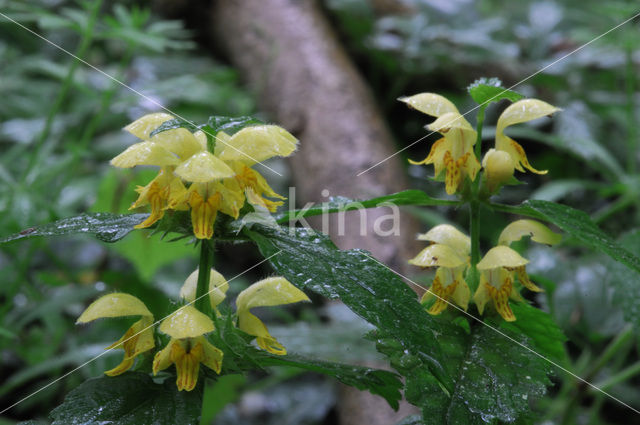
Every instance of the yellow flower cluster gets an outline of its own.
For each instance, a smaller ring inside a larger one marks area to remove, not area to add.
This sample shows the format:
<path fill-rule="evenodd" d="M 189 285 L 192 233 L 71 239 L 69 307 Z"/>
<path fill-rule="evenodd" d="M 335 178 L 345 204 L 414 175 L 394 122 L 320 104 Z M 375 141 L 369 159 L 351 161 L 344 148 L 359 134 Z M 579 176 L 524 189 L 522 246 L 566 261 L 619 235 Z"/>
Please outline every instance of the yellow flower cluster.
<path fill-rule="evenodd" d="M 477 265 L 480 275 L 479 285 L 472 298 L 480 314 L 484 313 L 486 305 L 490 301 L 497 312 L 508 322 L 516 319 L 509 305 L 509 300 L 522 301 L 519 291 L 515 284 L 515 276 L 523 287 L 536 292 L 542 291 L 528 277 L 525 266 L 529 262 L 514 250 L 508 246 L 526 236 L 530 236 L 533 242 L 552 245 L 560 242 L 561 236 L 553 232 L 541 223 L 531 220 L 518 220 L 506 226 L 500 235 L 498 245 L 489 250 Z M 469 270 L 470 238 L 452 226 L 444 224 L 435 227 L 425 234 L 419 235 L 418 239 L 430 242 L 429 246 L 424 249 L 414 258 L 409 260 L 410 264 L 425 268 L 436 267 L 436 274 L 431 287 L 424 295 L 421 302 L 428 305 L 435 298 L 427 311 L 433 315 L 441 314 L 449 304 L 454 303 L 466 311 L 471 298 L 471 292 L 464 275 Z"/>
<path fill-rule="evenodd" d="M 168 316 L 160 322 L 159 331 L 169 336 L 170 340 L 166 347 L 156 353 L 153 360 L 153 374 L 168 368 L 173 364 L 176 369 L 176 383 L 178 390 L 190 391 L 195 388 L 199 373 L 200 363 L 219 374 L 222 367 L 224 353 L 209 342 L 205 335 L 216 330 L 212 319 L 191 305 L 195 299 L 196 293 L 198 269 L 186 279 L 179 295 L 188 303 Z M 153 316 L 144 303 L 134 296 L 124 293 L 111 293 L 101 297 L 89 306 L 78 319 L 76 323 L 85 323 L 101 318 L 131 316 L 142 316 L 119 340 L 106 349 L 121 348 L 125 351 L 123 361 L 113 369 L 104 373 L 110 376 L 114 376 L 124 373 L 132 367 L 137 356 L 152 350 L 155 346 L 153 329 L 155 325 Z M 311 301 L 304 293 L 282 277 L 271 277 L 255 283 L 240 293 L 236 301 L 237 311 L 237 325 L 240 330 L 255 337 L 259 347 L 273 354 L 282 355 L 286 354 L 285 348 L 271 335 L 262 321 L 249 311 L 255 307 L 284 305 L 304 301 Z M 229 284 L 221 274 L 212 269 L 209 284 L 209 299 L 212 307 L 218 315 L 217 306 L 225 299 Z"/>
<path fill-rule="evenodd" d="M 525 169 L 535 173 L 544 174 L 548 171 L 538 171 L 530 165 L 525 152 L 521 145 L 503 133 L 507 127 L 553 114 L 559 109 L 545 102 L 535 99 L 523 99 L 512 104 L 503 111 L 498 120 L 496 128 L 495 146 L 486 153 L 481 165 L 473 150 L 478 134 L 455 106 L 445 97 L 432 93 L 422 93 L 416 95 L 399 99 L 413 108 L 423 113 L 438 118 L 426 127 L 430 130 L 440 133 L 443 137 L 434 143 L 428 156 L 420 162 L 409 161 L 413 164 L 434 164 L 436 179 L 444 172 L 445 187 L 448 194 L 454 194 L 461 191 L 465 180 L 474 181 L 480 169 L 484 167 L 488 190 L 492 193 L 513 176 L 514 169 L 524 173 Z"/>
<path fill-rule="evenodd" d="M 216 141 L 214 151 L 210 152 L 207 147 L 207 136 L 201 131 L 191 132 L 184 128 L 177 128 L 163 131 L 151 136 L 152 132 L 165 122 L 175 118 L 167 113 L 153 113 L 145 116 L 126 126 L 125 130 L 142 140 L 133 145 L 110 161 L 115 167 L 128 168 L 139 165 L 151 165 L 160 167 L 158 175 L 145 186 L 137 189 L 139 196 L 131 208 L 151 205 L 151 215 L 135 228 L 145 228 L 151 226 L 163 217 L 166 210 L 190 210 L 194 235 L 200 239 L 210 239 L 213 235 L 214 223 L 218 212 L 237 218 L 247 198 L 257 199 L 272 212 L 283 202 L 267 198 L 285 199 L 273 191 L 262 175 L 250 167 L 275 156 L 289 157 L 296 149 L 298 140 L 281 127 L 273 125 L 259 125 L 246 127 L 231 136 L 219 131 L 215 136 Z"/>

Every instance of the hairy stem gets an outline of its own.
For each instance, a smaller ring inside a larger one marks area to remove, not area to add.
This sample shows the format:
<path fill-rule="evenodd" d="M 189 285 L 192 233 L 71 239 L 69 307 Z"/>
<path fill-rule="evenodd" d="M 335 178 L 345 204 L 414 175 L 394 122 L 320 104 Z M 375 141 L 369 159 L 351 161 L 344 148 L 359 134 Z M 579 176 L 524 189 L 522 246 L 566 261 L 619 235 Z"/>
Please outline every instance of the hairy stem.
<path fill-rule="evenodd" d="M 211 313 L 211 308 L 208 295 L 211 269 L 213 265 L 213 241 L 206 240 L 202 240 L 200 244 L 201 246 L 198 279 L 196 292 L 195 307 L 202 312 L 208 315 Z"/>

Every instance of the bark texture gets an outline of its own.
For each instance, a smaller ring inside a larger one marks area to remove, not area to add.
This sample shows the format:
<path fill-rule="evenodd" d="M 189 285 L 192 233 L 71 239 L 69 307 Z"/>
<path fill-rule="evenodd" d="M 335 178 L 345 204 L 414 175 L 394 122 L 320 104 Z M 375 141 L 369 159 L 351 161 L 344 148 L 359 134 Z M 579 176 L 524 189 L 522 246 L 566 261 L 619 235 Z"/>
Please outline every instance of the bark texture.
<path fill-rule="evenodd" d="M 327 195 L 362 199 L 407 189 L 399 157 L 394 157 L 358 177 L 357 174 L 393 154 L 396 146 L 369 90 L 341 46 L 315 0 L 219 0 L 214 3 L 212 14 L 212 36 L 226 52 L 255 92 L 262 108 L 278 124 L 283 126 L 301 140 L 300 149 L 291 159 L 298 204 L 327 201 Z M 418 251 L 413 242 L 417 229 L 410 217 L 402 215 L 398 236 L 380 236 L 373 232 L 375 222 L 391 212 L 387 207 L 367 211 L 365 223 L 366 235 L 361 235 L 360 212 L 348 212 L 343 235 L 339 235 L 337 217 L 330 218 L 330 234 L 341 249 L 358 247 L 371 251 L 374 256 L 396 270 L 403 271 L 408 257 Z M 387 425 L 406 415 L 407 410 L 395 415 L 381 399 L 356 390 L 345 392 L 340 407 L 342 424 Z M 392 224 L 390 219 L 383 223 L 384 230 Z"/>
<path fill-rule="evenodd" d="M 214 37 L 228 53 L 232 61 L 240 70 L 257 95 L 261 106 L 276 123 L 285 127 L 301 140 L 300 150 L 290 159 L 299 202 L 326 201 L 326 194 L 361 199 L 407 189 L 399 157 L 394 157 L 358 177 L 359 173 L 394 153 L 395 147 L 390 134 L 369 90 L 343 50 L 315 1 L 307 0 L 221 0 L 214 3 L 213 18 Z M 337 217 L 331 217 L 332 237 L 342 249 L 359 247 L 370 251 L 379 259 L 397 270 L 404 269 L 408 256 L 417 251 L 411 246 L 416 230 L 410 218 L 403 216 L 398 237 L 380 237 L 373 234 L 373 226 L 377 218 L 390 213 L 388 207 L 367 212 L 367 235 L 361 237 L 359 212 L 348 213 L 344 237 L 337 234 Z M 382 224 L 385 230 L 392 223 L 389 219 Z"/>

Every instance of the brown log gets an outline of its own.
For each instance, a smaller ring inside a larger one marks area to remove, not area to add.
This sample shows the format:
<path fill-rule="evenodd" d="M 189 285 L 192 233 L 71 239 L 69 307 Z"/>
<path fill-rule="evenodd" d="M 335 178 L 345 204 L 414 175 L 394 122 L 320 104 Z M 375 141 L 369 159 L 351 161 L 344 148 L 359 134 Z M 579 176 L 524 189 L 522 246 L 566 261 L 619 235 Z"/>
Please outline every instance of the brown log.
<path fill-rule="evenodd" d="M 212 18 L 212 35 L 256 93 L 261 108 L 278 124 L 286 128 L 301 140 L 300 149 L 291 159 L 297 199 L 300 203 L 326 201 L 326 195 L 363 199 L 399 191 L 407 188 L 400 157 L 396 156 L 358 177 L 357 174 L 393 154 L 395 149 L 392 137 L 376 105 L 372 95 L 338 41 L 317 3 L 311 0 L 219 0 L 214 3 Z M 374 235 L 373 225 L 377 219 L 390 213 L 387 208 L 379 208 L 366 213 L 366 235 L 361 234 L 360 212 L 348 213 L 343 236 L 337 234 L 337 216 L 330 219 L 330 234 L 340 248 L 363 248 L 396 270 L 403 272 L 408 258 L 418 250 L 413 242 L 417 228 L 410 217 L 402 214 L 398 237 Z M 345 395 L 340 406 L 342 424 L 388 425 L 408 413 L 394 414 L 379 398 L 351 389 Z"/>

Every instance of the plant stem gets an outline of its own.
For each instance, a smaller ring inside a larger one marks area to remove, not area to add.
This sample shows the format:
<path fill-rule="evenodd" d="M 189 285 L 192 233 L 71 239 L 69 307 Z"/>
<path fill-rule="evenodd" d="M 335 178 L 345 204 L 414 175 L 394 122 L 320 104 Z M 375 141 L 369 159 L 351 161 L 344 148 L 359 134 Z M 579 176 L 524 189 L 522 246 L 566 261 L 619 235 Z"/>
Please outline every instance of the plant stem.
<path fill-rule="evenodd" d="M 480 259 L 480 222 L 479 218 L 480 204 L 478 197 L 480 186 L 481 176 L 477 175 L 475 180 L 472 185 L 470 205 L 470 226 L 471 248 L 471 267 L 469 275 L 472 288 L 470 288 L 473 292 L 478 287 L 479 281 L 476 266 Z M 482 105 L 479 109 L 477 117 L 477 136 L 474 154 L 479 161 L 481 157 L 481 151 L 482 135 L 484 116 L 486 105 Z"/>
<path fill-rule="evenodd" d="M 209 291 L 209 285 L 211 269 L 213 265 L 213 241 L 201 240 L 201 246 L 199 268 L 196 295 L 195 307 L 202 312 L 208 315 L 211 313 L 211 306 L 207 295 Z"/>
<path fill-rule="evenodd" d="M 640 362 L 637 362 L 619 372 L 601 383 L 597 384 L 598 387 L 604 391 L 607 391 L 617 384 L 624 382 L 636 375 L 640 373 Z"/>
<path fill-rule="evenodd" d="M 475 154 L 479 161 L 481 161 L 481 155 L 482 151 L 481 147 L 482 143 L 482 134 L 485 111 L 487 105 L 483 105 L 479 107 L 477 118 L 477 128 L 476 126 L 477 133 L 477 137 L 475 147 Z"/>
<path fill-rule="evenodd" d="M 634 336 L 632 326 L 627 326 L 607 347 L 594 364 L 587 374 L 587 380 L 591 380 L 599 372 L 601 368 L 605 366 L 613 356 L 626 346 Z"/>

